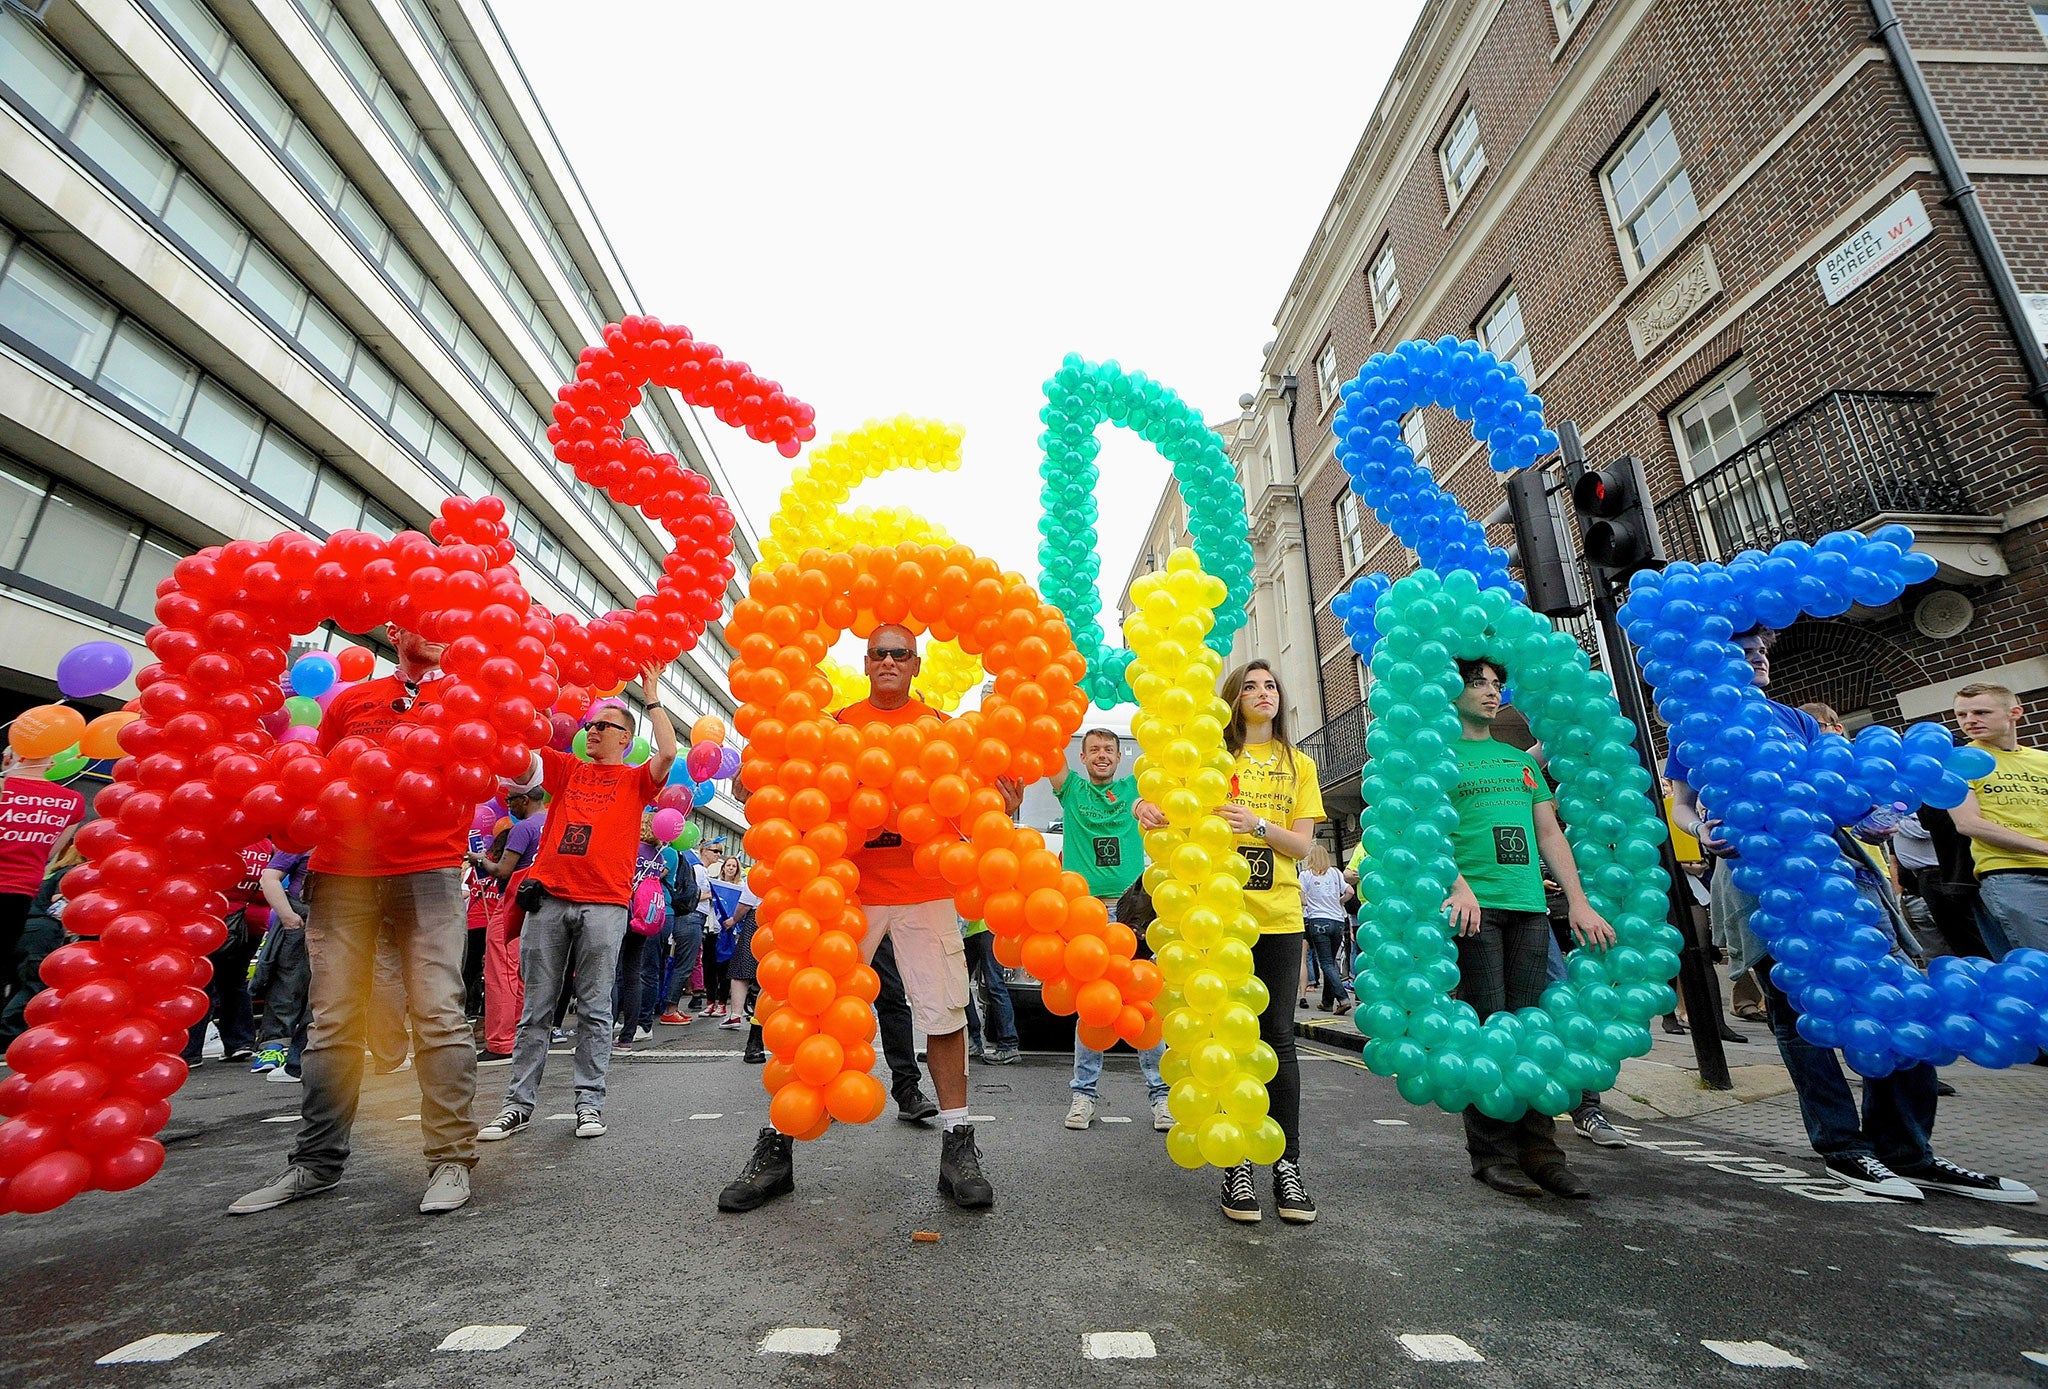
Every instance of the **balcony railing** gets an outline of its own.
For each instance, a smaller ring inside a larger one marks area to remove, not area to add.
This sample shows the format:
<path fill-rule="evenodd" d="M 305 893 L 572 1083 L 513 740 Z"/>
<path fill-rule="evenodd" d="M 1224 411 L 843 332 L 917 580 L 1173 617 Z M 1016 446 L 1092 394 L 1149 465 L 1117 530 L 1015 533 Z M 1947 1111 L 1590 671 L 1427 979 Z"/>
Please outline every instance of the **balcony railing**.
<path fill-rule="evenodd" d="M 1298 746 L 1316 762 L 1321 787 L 1326 787 L 1358 776 L 1365 758 L 1365 740 L 1368 723 L 1366 706 L 1359 704 L 1339 713 L 1320 728 L 1299 740 Z"/>
<path fill-rule="evenodd" d="M 1656 507 L 1667 556 L 1674 560 L 1725 560 L 1745 549 L 1767 549 L 1786 539 L 1812 540 L 1832 531 L 1852 528 L 1880 514 L 1975 515 L 1931 405 L 1932 393 L 1836 390 L 1819 397 Z"/>

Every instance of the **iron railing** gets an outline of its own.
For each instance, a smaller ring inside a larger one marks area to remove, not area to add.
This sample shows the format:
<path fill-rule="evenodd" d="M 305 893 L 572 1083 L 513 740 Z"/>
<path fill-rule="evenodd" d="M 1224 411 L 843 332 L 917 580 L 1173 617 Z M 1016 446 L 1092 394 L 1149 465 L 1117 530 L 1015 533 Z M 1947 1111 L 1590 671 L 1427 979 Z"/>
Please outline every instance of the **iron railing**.
<path fill-rule="evenodd" d="M 1365 757 L 1365 739 L 1369 721 L 1365 705 L 1361 703 L 1343 711 L 1325 722 L 1323 726 L 1299 739 L 1298 746 L 1316 762 L 1320 786 L 1328 787 L 1358 776 Z"/>
<path fill-rule="evenodd" d="M 1932 407 L 1933 393 L 1835 390 L 1815 400 L 1656 506 L 1667 556 L 1674 560 L 1725 560 L 1746 549 L 1768 549 L 1786 539 L 1813 540 L 1885 513 L 1968 515 L 1975 513 Z"/>

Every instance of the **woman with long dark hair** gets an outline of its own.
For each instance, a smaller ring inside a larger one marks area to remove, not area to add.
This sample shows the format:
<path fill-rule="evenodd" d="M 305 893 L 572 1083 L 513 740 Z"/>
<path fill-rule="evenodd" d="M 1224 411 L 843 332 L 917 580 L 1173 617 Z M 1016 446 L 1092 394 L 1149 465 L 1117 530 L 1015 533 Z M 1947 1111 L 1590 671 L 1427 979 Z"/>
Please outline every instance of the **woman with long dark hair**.
<path fill-rule="evenodd" d="M 1282 1221 L 1304 1224 L 1316 1220 L 1316 1209 L 1301 1178 L 1299 1137 L 1300 1081 L 1294 1034 L 1294 1005 L 1302 964 L 1305 927 L 1297 863 L 1310 852 L 1315 824 L 1324 818 L 1316 764 L 1288 740 L 1281 684 L 1269 662 L 1254 660 L 1225 674 L 1218 692 L 1233 710 L 1224 741 L 1234 760 L 1228 797 L 1218 812 L 1235 833 L 1237 849 L 1252 869 L 1245 891 L 1245 910 L 1260 933 L 1253 951 L 1254 974 L 1266 987 L 1270 996 L 1260 1019 L 1260 1035 L 1278 1057 L 1278 1070 L 1268 1086 L 1270 1112 L 1285 1136 L 1287 1146 L 1274 1167 L 1275 1206 Z M 1250 1223 L 1262 1219 L 1249 1160 L 1224 1174 L 1222 1208 L 1232 1220 Z M 1165 826 L 1165 815 L 1148 801 L 1137 803 L 1139 823 L 1148 830 Z"/>

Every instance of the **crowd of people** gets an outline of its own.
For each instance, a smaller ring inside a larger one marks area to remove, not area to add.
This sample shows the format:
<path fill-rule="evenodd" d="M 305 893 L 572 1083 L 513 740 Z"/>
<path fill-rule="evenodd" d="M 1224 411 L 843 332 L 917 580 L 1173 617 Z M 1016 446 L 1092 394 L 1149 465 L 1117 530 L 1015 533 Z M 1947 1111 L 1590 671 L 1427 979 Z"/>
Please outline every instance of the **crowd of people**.
<path fill-rule="evenodd" d="M 478 1143 L 505 1141 L 531 1126 L 551 1050 L 572 1040 L 575 1135 L 602 1137 L 611 1057 L 667 1026 L 703 1021 L 745 1033 L 744 1061 L 764 1064 L 752 944 L 757 904 L 739 855 L 657 844 L 650 811 L 678 747 L 653 666 L 640 680 L 653 756 L 634 766 L 635 715 L 619 700 L 595 704 L 585 718 L 586 758 L 544 748 L 505 789 L 506 817 L 492 825 L 451 807 L 444 822 L 400 836 L 355 829 L 305 855 L 252 845 L 229 901 L 228 939 L 212 956 L 211 1013 L 192 1028 L 185 1057 L 197 1066 L 210 1029 L 225 1059 L 275 1083 L 302 1085 L 302 1126 L 281 1173 L 228 1208 L 249 1215 L 333 1188 L 344 1172 L 364 1069 L 416 1071 L 428 1181 L 420 1211 L 451 1211 L 469 1202 Z M 1277 673 L 1256 659 L 1223 677 L 1232 772 L 1221 812 L 1250 871 L 1244 903 L 1258 934 L 1252 969 L 1269 993 L 1258 1031 L 1278 1062 L 1267 1094 L 1286 1146 L 1271 1168 L 1272 1205 L 1283 1222 L 1316 1220 L 1304 1170 L 1296 1012 L 1318 988 L 1323 1011 L 1347 1012 L 1362 846 L 1341 869 L 1330 854 L 1316 763 L 1290 741 Z M 2009 689 L 1969 684 L 1955 695 L 1956 723 L 1996 764 L 1954 813 L 1876 814 L 1836 836 L 1859 892 L 1879 909 L 1902 960 L 2048 947 L 2048 753 L 2019 745 L 2020 704 Z M 1615 934 L 1583 891 L 1540 748 L 1497 736 L 1511 673 L 1492 660 L 1460 661 L 1456 879 L 1443 907 L 1457 946 L 1460 998 L 1480 1016 L 1537 1005 L 1571 950 L 1605 950 Z M 874 1011 L 899 1118 L 939 1124 L 938 1191 L 965 1210 L 993 1206 L 996 1194 L 968 1113 L 968 1064 L 1018 1061 L 1018 1020 L 986 924 L 959 919 L 946 885 L 920 873 L 891 816 L 852 853 L 869 930 L 861 948 L 882 982 Z M 1836 1055 L 1801 1036 L 1795 1003 L 1772 982 L 1769 949 L 1748 927 L 1757 901 L 1734 880 L 1734 850 L 1675 750 L 1664 768 L 1674 827 L 1700 851 L 1693 869 L 1707 924 L 1734 980 L 1735 1013 L 1771 1026 L 1815 1149 L 1833 1176 L 1858 1189 L 1911 1201 L 1933 1190 L 2004 1203 L 2036 1200 L 2024 1184 L 1951 1163 L 1931 1146 L 1940 1078 L 1925 1064 L 1864 1081 L 1862 1112 Z M 0 803 L 0 957 L 11 961 L 0 1043 L 18 1034 L 42 957 L 63 942 L 61 876 L 79 860 L 70 838 L 87 813 L 82 797 L 21 762 L 9 769 Z M 1122 739 L 1094 727 L 1049 779 L 1063 816 L 1062 862 L 1147 949 L 1144 833 L 1167 822 L 1121 768 Z M 1462 1113 L 1472 1177 L 1511 1197 L 1588 1197 L 1545 1113 L 1498 1121 L 1472 1108 Z M 321 746 L 388 730 L 437 674 L 441 646 L 394 627 L 397 670 L 337 696 L 318 729 Z M 947 717 L 911 694 L 921 664 L 913 632 L 883 624 L 867 640 L 868 697 L 834 716 L 857 728 Z M 795 1190 L 793 1140 L 764 1125 L 738 1174 L 717 1196 L 721 1211 L 748 1212 Z M 1076 1038 L 1064 1127 L 1083 1131 L 1096 1121 L 1106 1058 Z M 1220 1208 L 1233 1222 L 1258 1222 L 1264 1209 L 1251 1162 L 1222 1173 Z M 1842 728 L 1833 709 L 1766 702 L 1785 734 L 1806 743 Z M 1160 1045 L 1135 1056 L 1156 1130 L 1176 1124 Z M 1589 1092 L 1568 1117 L 1573 1131 L 1600 1146 L 1628 1145 Z M 473 1114 L 480 1059 L 508 1065 L 496 1117 L 480 1126 Z M 1760 689 L 1770 684 L 1768 631 L 1738 637 Z M 1013 816 L 1023 787 L 997 783 Z"/>

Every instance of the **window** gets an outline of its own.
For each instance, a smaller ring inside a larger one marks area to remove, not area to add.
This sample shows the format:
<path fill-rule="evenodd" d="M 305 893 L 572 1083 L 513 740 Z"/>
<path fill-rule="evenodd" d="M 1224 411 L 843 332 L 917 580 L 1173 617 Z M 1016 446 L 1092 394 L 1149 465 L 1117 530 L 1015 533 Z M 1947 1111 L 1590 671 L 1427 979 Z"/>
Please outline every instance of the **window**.
<path fill-rule="evenodd" d="M 1401 294 L 1394 252 L 1390 241 L 1383 246 L 1370 264 L 1369 277 L 1372 304 L 1377 327 L 1384 328 L 1388 319 L 1400 302 Z"/>
<path fill-rule="evenodd" d="M 1671 416 L 1673 433 L 1703 540 L 1715 558 L 1730 555 L 1749 545 L 1777 538 L 1777 531 L 1791 507 L 1783 477 L 1768 444 L 1752 449 L 1768 429 L 1746 365 L 1738 363 L 1684 402 Z"/>
<path fill-rule="evenodd" d="M 259 451 L 251 477 L 252 484 L 291 511 L 305 515 L 318 466 L 311 453 L 274 429 L 267 432 Z"/>
<path fill-rule="evenodd" d="M 94 373 L 111 335 L 115 317 L 112 308 L 82 288 L 33 251 L 18 250 L 0 283 L 0 322 L 65 365 L 89 376 Z"/>
<path fill-rule="evenodd" d="M 20 547 L 34 521 L 43 499 L 44 489 L 42 483 L 16 471 L 4 463 L 0 463 L 0 567 L 13 568 L 17 564 Z"/>
<path fill-rule="evenodd" d="M 1626 141 L 1603 175 L 1624 257 L 1632 274 L 1648 266 L 1699 217 L 1688 172 L 1681 163 L 1667 108 L 1660 104 Z"/>
<path fill-rule="evenodd" d="M 336 473 L 323 469 L 315 497 L 307 514 L 314 525 L 330 533 L 355 527 L 360 517 L 364 498 L 360 490 Z"/>
<path fill-rule="evenodd" d="M 295 332 L 306 296 L 304 288 L 291 272 L 262 246 L 253 243 L 248 248 L 247 257 L 236 279 L 236 284 L 257 308 L 287 333 Z"/>
<path fill-rule="evenodd" d="M 86 88 L 85 77 L 20 15 L 0 7 L 0 82 L 24 100 L 26 104 L 60 129 L 68 127 Z"/>
<path fill-rule="evenodd" d="M 178 167 L 165 151 L 101 91 L 94 94 L 72 135 L 79 149 L 121 188 L 129 192 L 152 213 L 160 212 Z"/>
<path fill-rule="evenodd" d="M 1415 466 L 1420 470 L 1433 476 L 1433 468 L 1428 437 L 1422 414 L 1419 409 L 1409 413 L 1402 421 L 1402 437 L 1413 455 Z"/>
<path fill-rule="evenodd" d="M 140 542 L 119 608 L 127 616 L 146 623 L 153 622 L 157 585 L 170 576 L 179 559 L 189 552 L 171 548 L 164 537 L 150 534 Z"/>
<path fill-rule="evenodd" d="M 1440 149 L 1443 173 L 1450 204 L 1455 207 L 1484 171 L 1486 164 L 1474 107 L 1468 101 L 1453 124 Z"/>
<path fill-rule="evenodd" d="M 54 488 L 35 523 L 35 528 L 19 566 L 21 573 L 105 608 L 116 605 L 130 565 L 139 530 L 125 518 L 70 488 Z"/>
<path fill-rule="evenodd" d="M 1559 33 L 1561 37 L 1569 33 L 1583 14 L 1591 7 L 1592 0 L 1552 0 L 1552 5 Z"/>
<path fill-rule="evenodd" d="M 184 241 L 200 258 L 231 280 L 236 276 L 249 238 L 239 221 L 191 178 L 181 174 L 174 187 L 170 199 L 162 215 L 170 230 Z"/>
<path fill-rule="evenodd" d="M 351 357 L 355 347 L 355 338 L 345 325 L 319 302 L 308 300 L 303 321 L 295 335 L 313 358 L 332 373 L 339 380 L 346 380 Z"/>
<path fill-rule="evenodd" d="M 1525 384 L 1533 385 L 1535 377 L 1532 354 L 1529 346 L 1523 317 L 1516 292 L 1511 286 L 1501 294 L 1489 308 L 1479 324 L 1480 341 L 1498 360 L 1519 372 Z"/>
<path fill-rule="evenodd" d="M 1337 401 L 1340 387 L 1338 376 L 1337 351 L 1333 341 L 1324 346 L 1316 361 L 1316 370 L 1322 413 L 1328 413 Z"/>
<path fill-rule="evenodd" d="M 1344 573 L 1348 575 L 1364 562 L 1365 554 L 1362 532 L 1362 524 L 1357 495 L 1347 486 L 1334 505 Z"/>
<path fill-rule="evenodd" d="M 185 358 L 166 347 L 132 321 L 124 321 L 117 330 L 97 379 L 115 395 L 165 427 L 175 429 L 181 423 L 197 383 L 198 373 Z"/>
<path fill-rule="evenodd" d="M 284 100 L 260 73 L 241 48 L 232 47 L 219 71 L 219 77 L 233 99 L 249 116 L 253 123 L 275 143 L 282 143 L 295 122 Z"/>
<path fill-rule="evenodd" d="M 247 476 L 261 440 L 264 422 L 258 414 L 211 380 L 200 383 L 192 408 L 182 432 L 183 437 L 209 458 L 241 476 Z"/>
<path fill-rule="evenodd" d="M 2033 16 L 2037 26 L 2041 31 L 2044 43 L 2048 43 L 2048 5 L 2036 5 L 2033 9 Z"/>

